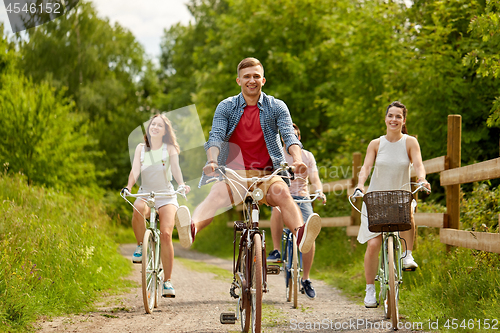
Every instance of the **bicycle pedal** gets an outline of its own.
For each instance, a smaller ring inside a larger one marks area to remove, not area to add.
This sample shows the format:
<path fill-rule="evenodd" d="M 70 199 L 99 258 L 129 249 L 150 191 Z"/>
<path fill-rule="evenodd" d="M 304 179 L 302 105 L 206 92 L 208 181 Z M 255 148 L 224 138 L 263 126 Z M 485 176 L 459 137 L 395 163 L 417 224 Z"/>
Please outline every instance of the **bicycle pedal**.
<path fill-rule="evenodd" d="M 412 271 L 412 272 L 416 270 L 416 268 L 414 267 L 412 268 L 403 268 L 402 270 L 406 272 L 411 271 Z"/>
<path fill-rule="evenodd" d="M 237 318 L 236 317 L 235 313 L 221 313 L 220 318 L 221 325 L 222 324 L 235 324 Z"/>
<path fill-rule="evenodd" d="M 175 295 L 162 295 L 163 298 L 175 298 Z"/>
<path fill-rule="evenodd" d="M 267 265 L 267 274 L 270 275 L 279 275 L 280 273 L 280 266 L 278 265 Z"/>

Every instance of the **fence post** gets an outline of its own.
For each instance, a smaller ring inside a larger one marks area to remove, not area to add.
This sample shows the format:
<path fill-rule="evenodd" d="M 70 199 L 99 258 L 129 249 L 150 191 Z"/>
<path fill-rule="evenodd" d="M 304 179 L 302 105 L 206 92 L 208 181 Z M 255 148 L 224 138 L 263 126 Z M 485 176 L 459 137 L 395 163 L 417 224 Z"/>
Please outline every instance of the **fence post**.
<path fill-rule="evenodd" d="M 353 152 L 353 161 L 352 168 L 353 166 L 352 177 L 352 187 L 356 187 L 358 183 L 358 177 L 362 163 L 362 154 L 359 152 Z M 351 208 L 351 225 L 360 225 L 361 219 L 360 214 L 353 208 Z M 361 211 L 362 200 L 357 200 L 354 205 Z M 351 245 L 354 249 L 356 245 L 356 238 L 351 236 Z"/>
<path fill-rule="evenodd" d="M 461 166 L 461 115 L 448 115 L 447 153 L 448 167 L 450 169 L 457 168 Z M 460 213 L 460 184 L 452 185 L 446 186 L 446 203 L 448 219 L 448 225 L 444 227 L 455 229 L 459 229 Z M 451 250 L 451 246 L 447 245 L 447 250 Z"/>

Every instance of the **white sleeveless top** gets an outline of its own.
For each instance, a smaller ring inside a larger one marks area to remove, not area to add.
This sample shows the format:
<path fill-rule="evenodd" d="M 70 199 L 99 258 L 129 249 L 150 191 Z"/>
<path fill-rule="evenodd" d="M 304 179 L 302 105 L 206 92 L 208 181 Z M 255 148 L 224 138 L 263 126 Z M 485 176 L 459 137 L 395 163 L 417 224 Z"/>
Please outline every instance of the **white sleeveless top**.
<path fill-rule="evenodd" d="M 171 182 L 170 182 L 172 178 L 170 164 L 170 158 L 167 151 L 167 146 L 164 142 L 160 149 L 145 151 L 145 145 L 143 145 L 141 153 L 141 183 L 140 192 L 146 192 L 166 190 L 173 188 Z"/>
<path fill-rule="evenodd" d="M 380 142 L 370 182 L 367 193 L 373 191 L 396 190 L 410 190 L 410 160 L 407 152 L 406 141 L 408 135 L 404 134 L 402 138 L 396 142 L 389 142 L 384 135 L 380 137 Z M 368 221 L 366 217 L 367 213 L 364 202 L 362 206 L 361 224 L 357 239 L 362 244 L 379 235 L 381 233 L 373 233 L 368 230 Z"/>

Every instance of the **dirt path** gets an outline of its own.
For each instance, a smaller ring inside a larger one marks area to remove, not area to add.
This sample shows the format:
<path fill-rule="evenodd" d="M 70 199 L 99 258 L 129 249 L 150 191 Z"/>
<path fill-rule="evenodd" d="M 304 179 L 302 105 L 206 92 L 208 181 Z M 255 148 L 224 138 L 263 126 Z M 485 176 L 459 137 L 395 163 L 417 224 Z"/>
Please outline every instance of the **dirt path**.
<path fill-rule="evenodd" d="M 159 307 L 150 315 L 146 314 L 143 307 L 141 288 L 134 288 L 129 293 L 116 297 L 109 297 L 97 306 L 99 311 L 86 314 L 54 318 L 49 321 L 39 322 L 41 333 L 56 332 L 100 332 L 104 333 L 141 332 L 240 332 L 239 320 L 235 325 L 222 325 L 219 321 L 220 312 L 233 312 L 236 307 L 236 301 L 229 296 L 230 279 L 210 272 L 203 272 L 199 269 L 189 269 L 187 265 L 176 259 L 174 268 L 172 281 L 176 291 L 176 299 L 161 299 Z M 270 292 L 264 295 L 263 314 L 263 332 L 330 332 L 334 331 L 355 332 L 390 332 L 387 321 L 383 321 L 383 313 L 381 309 L 366 309 L 362 304 L 362 298 L 356 303 L 341 295 L 338 290 L 327 285 L 321 281 L 313 281 L 318 297 L 312 301 L 300 293 L 299 298 L 299 309 L 294 309 L 285 300 L 285 288 L 283 274 L 268 277 Z M 185 250 L 175 244 L 176 257 L 184 258 L 210 265 L 214 265 L 231 271 L 231 262 L 193 251 Z M 129 278 L 141 285 L 140 265 L 134 265 L 133 273 Z M 136 245 L 124 245 L 121 249 L 123 255 L 130 259 Z M 418 323 L 406 323 L 407 327 L 417 328 Z M 412 332 L 412 330 L 403 329 L 399 332 Z M 423 323 L 421 328 L 426 329 L 427 323 Z"/>

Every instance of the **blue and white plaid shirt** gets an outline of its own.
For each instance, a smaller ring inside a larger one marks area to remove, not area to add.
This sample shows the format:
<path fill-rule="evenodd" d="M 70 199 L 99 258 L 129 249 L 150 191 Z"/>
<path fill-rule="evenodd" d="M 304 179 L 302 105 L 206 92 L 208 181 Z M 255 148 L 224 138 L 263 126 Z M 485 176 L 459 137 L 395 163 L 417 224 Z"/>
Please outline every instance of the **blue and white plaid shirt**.
<path fill-rule="evenodd" d="M 260 122 L 267 148 L 275 169 L 280 167 L 280 163 L 285 160 L 279 134 L 283 137 L 287 151 L 291 145 L 296 144 L 302 148 L 302 145 L 294 133 L 293 124 L 289 111 L 285 103 L 280 100 L 261 92 L 259 100 L 257 104 L 260 111 Z M 205 151 L 212 147 L 219 147 L 218 165 L 226 165 L 229 149 L 229 139 L 236 128 L 247 105 L 242 93 L 239 94 L 228 98 L 219 103 L 216 109 L 213 120 L 212 128 L 210 132 L 208 142 L 205 143 Z M 203 186 L 210 177 L 203 174 L 199 186 Z"/>

